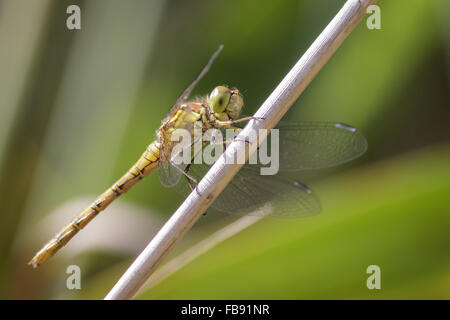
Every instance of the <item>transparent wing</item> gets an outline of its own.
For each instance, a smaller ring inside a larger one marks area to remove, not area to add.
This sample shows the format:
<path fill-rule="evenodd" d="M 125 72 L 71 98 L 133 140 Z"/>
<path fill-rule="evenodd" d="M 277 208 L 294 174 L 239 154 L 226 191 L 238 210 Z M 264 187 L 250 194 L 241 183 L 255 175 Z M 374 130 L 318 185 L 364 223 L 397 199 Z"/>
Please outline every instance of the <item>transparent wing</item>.
<path fill-rule="evenodd" d="M 279 131 L 279 155 L 280 171 L 285 172 L 325 168 L 335 166 L 352 160 L 362 155 L 367 149 L 368 144 L 361 132 L 351 126 L 340 123 L 322 122 L 280 122 L 277 128 Z M 269 153 L 271 149 L 270 134 L 267 143 Z"/>
<path fill-rule="evenodd" d="M 319 200 L 309 188 L 297 181 L 290 180 L 280 175 L 266 176 L 261 176 L 258 167 L 250 165 L 245 165 L 232 180 L 218 197 L 211 206 L 220 211 L 233 214 L 244 215 L 270 216 L 278 218 L 293 218 L 310 216 L 320 213 L 321 209 Z M 208 165 L 200 164 L 202 165 L 194 164 L 189 167 L 189 174 L 200 180 L 209 169 Z M 184 197 L 191 192 L 192 188 L 186 179 L 182 179 L 176 188 Z"/>
<path fill-rule="evenodd" d="M 195 80 L 189 85 L 179 97 L 169 111 L 163 121 L 164 122 L 171 118 L 175 113 L 180 105 L 186 101 L 194 88 L 197 84 L 205 75 L 209 70 L 214 61 L 220 53 L 222 50 L 224 46 L 220 45 L 219 47 L 213 54 L 210 58 L 207 64 L 202 70 Z"/>
<path fill-rule="evenodd" d="M 262 164 L 252 165 L 246 164 L 238 173 L 215 201 L 212 206 L 221 211 L 235 214 L 264 215 L 270 215 L 276 217 L 302 217 L 317 214 L 321 209 L 319 201 L 310 189 L 301 183 L 287 178 L 280 174 L 266 176 L 259 174 Z M 367 142 L 363 135 L 353 127 L 340 123 L 318 122 L 281 122 L 277 128 L 279 132 L 279 154 L 280 172 L 294 171 L 325 168 L 344 163 L 356 158 L 365 152 L 367 148 Z M 190 165 L 189 174 L 200 180 L 209 169 L 208 165 Z M 186 179 L 182 179 L 177 188 L 183 194 L 188 194 L 192 189 L 192 184 L 187 183 Z M 269 137 L 267 145 L 268 152 L 272 156 L 271 140 Z"/>
<path fill-rule="evenodd" d="M 186 167 L 192 158 L 191 153 L 193 149 L 189 141 L 184 141 L 183 138 L 180 142 L 176 141 L 174 142 L 170 140 L 170 133 L 160 136 L 160 156 L 158 164 L 158 171 L 160 182 L 166 187 L 172 187 L 179 183 L 181 177 L 184 175 L 183 172 L 186 172 Z M 178 147 L 178 153 L 174 148 L 175 144 L 179 147 L 184 148 L 187 153 L 188 158 L 183 160 L 183 154 Z"/>
<path fill-rule="evenodd" d="M 179 168 L 180 170 L 177 169 L 177 168 L 168 161 L 159 161 L 158 171 L 160 182 L 166 187 L 172 187 L 178 184 L 181 178 L 182 174 L 181 170 L 183 170 L 183 168 Z"/>
<path fill-rule="evenodd" d="M 365 138 L 360 131 L 348 125 L 342 123 L 326 122 L 291 122 L 281 121 L 275 129 L 279 129 L 279 142 L 278 147 L 280 171 L 285 172 L 318 169 L 331 167 L 348 162 L 360 156 L 367 150 L 368 144 Z M 266 140 L 268 155 L 271 155 L 273 150 L 271 138 L 271 133 Z M 236 125 L 239 127 L 244 127 L 245 123 Z M 259 162 L 259 156 L 257 166 L 265 166 Z"/>
<path fill-rule="evenodd" d="M 160 181 L 165 187 L 172 187 L 179 183 L 182 173 L 179 169 L 184 170 L 184 168 L 176 168 L 171 162 L 171 157 L 172 143 L 167 140 L 168 137 L 160 136 L 160 156 L 158 164 L 158 173 Z"/>

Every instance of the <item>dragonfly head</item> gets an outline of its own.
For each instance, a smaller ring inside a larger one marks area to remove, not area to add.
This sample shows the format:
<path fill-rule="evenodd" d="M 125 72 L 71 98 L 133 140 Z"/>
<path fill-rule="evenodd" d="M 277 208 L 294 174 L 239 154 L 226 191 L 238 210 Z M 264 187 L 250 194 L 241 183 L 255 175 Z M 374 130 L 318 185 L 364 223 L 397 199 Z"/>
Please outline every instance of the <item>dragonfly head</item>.
<path fill-rule="evenodd" d="M 227 87 L 223 86 L 216 86 L 209 96 L 209 104 L 212 109 L 216 114 L 221 115 L 226 114 L 230 118 L 234 120 L 238 117 L 244 104 L 242 96 L 237 89 L 231 89 Z"/>

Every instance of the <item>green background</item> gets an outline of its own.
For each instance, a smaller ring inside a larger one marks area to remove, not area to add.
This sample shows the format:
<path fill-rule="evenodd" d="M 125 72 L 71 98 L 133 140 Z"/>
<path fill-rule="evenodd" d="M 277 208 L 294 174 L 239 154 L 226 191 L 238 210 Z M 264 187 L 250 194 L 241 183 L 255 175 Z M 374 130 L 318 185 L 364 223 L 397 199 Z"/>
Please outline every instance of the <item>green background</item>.
<path fill-rule="evenodd" d="M 163 117 L 184 88 L 190 83 L 220 43 L 226 47 L 193 94 L 207 94 L 214 86 L 225 84 L 239 88 L 244 95 L 246 115 L 255 111 L 346 1 L 324 0 L 198 1 L 114 0 L 78 1 L 42 0 L 2 0 L 0 10 L 0 297 L 8 299 L 102 299 L 162 224 L 183 200 L 175 192 L 160 185 L 157 174 L 152 174 L 110 207 L 54 258 L 35 271 L 26 264 L 38 248 L 60 228 L 60 220 L 67 221 L 126 171 L 152 140 Z M 321 198 L 323 212 L 318 216 L 295 220 L 264 219 L 212 248 L 137 297 L 143 299 L 450 299 L 450 77 L 450 2 L 446 0 L 380 0 L 382 30 L 368 30 L 365 18 L 333 56 L 283 119 L 290 120 L 336 121 L 351 124 L 362 131 L 370 144 L 367 153 L 357 160 L 337 168 L 299 174 Z M 212 211 L 196 224 L 165 261 L 169 260 L 235 219 Z M 66 289 L 66 267 L 77 264 L 82 270 L 81 290 Z M 77 3 L 81 9 L 81 30 L 66 29 L 66 7 Z M 366 268 L 372 264 L 381 267 L 381 290 L 368 290 Z"/>

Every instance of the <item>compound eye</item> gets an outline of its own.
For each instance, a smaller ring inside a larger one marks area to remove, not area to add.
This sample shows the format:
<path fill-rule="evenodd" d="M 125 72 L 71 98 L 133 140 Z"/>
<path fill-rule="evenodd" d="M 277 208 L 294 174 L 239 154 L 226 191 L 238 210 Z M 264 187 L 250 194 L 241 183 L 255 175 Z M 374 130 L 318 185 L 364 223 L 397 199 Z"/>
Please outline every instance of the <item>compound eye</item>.
<path fill-rule="evenodd" d="M 230 100 L 231 95 L 231 91 L 229 88 L 222 86 L 217 86 L 211 93 L 209 99 L 210 103 L 210 107 L 212 108 L 215 113 L 220 113 L 224 112 Z"/>

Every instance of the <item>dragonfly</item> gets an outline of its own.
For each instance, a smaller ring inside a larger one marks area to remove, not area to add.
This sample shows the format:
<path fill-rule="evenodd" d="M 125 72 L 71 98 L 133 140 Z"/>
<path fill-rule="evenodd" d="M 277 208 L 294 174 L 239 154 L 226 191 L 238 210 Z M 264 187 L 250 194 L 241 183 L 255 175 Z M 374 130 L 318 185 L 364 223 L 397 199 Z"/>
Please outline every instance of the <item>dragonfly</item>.
<path fill-rule="evenodd" d="M 325 168 L 335 166 L 352 160 L 363 154 L 367 148 L 367 142 L 361 132 L 351 126 L 340 123 L 324 122 L 280 122 L 278 126 L 279 132 L 279 173 L 272 175 L 260 175 L 261 163 L 244 165 L 211 206 L 223 212 L 241 215 L 266 215 L 281 218 L 305 217 L 317 214 L 321 211 L 320 201 L 312 190 L 302 183 L 289 177 L 290 172 Z M 240 117 L 244 103 L 242 95 L 238 89 L 225 86 L 218 86 L 207 96 L 187 101 L 193 89 L 209 70 L 214 61 L 223 48 L 222 44 L 195 79 L 183 92 L 170 109 L 156 133 L 156 139 L 150 143 L 141 156 L 124 175 L 76 216 L 36 253 L 29 263 L 34 269 L 49 259 L 102 211 L 108 207 L 113 201 L 126 192 L 138 182 L 157 169 L 161 183 L 167 187 L 174 187 L 179 192 L 184 195 L 196 190 L 197 183 L 212 166 L 204 163 L 179 165 L 174 162 L 173 151 L 177 143 L 172 137 L 176 129 L 184 129 L 192 135 L 199 124 L 203 133 L 210 129 L 239 131 L 242 125 L 251 120 L 259 121 L 253 117 Z M 224 150 L 230 141 L 223 141 Z M 201 142 L 202 147 L 206 146 L 207 142 Z"/>

